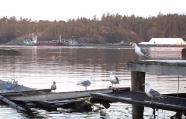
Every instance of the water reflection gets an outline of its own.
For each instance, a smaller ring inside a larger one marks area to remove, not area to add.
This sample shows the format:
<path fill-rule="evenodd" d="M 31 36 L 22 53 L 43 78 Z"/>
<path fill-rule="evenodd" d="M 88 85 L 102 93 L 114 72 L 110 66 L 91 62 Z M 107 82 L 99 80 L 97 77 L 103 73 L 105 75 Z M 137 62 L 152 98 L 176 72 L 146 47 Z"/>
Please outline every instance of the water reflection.
<path fill-rule="evenodd" d="M 7 49 L 0 49 L 0 57 L 1 55 L 4 56 L 16 56 L 21 55 L 20 52 L 16 51 L 17 50 Z"/>

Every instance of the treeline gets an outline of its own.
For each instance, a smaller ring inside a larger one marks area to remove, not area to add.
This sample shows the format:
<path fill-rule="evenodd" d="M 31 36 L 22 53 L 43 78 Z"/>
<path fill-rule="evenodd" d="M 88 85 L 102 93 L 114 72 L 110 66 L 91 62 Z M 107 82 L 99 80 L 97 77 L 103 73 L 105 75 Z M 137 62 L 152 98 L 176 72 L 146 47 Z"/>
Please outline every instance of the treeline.
<path fill-rule="evenodd" d="M 103 14 L 100 20 L 95 16 L 91 19 L 84 18 L 72 19 L 65 21 L 46 21 L 48 20 L 32 21 L 31 19 L 23 18 L 18 19 L 14 17 L 7 18 L 7 17 L 0 18 L 0 42 L 2 43 L 7 42 L 11 40 L 22 40 L 26 38 L 29 34 L 33 33 L 37 34 L 39 40 L 51 40 L 58 39 L 60 34 L 63 38 L 70 39 L 75 37 L 79 42 L 88 43 L 115 43 L 123 41 L 128 42 L 132 41 L 133 42 L 147 41 L 153 37 L 180 37 L 186 39 L 186 15 L 182 15 L 174 14 L 163 15 L 159 14 L 158 16 L 154 17 L 145 18 L 141 17 L 135 17 L 134 15 L 130 16 L 122 16 L 118 14 L 113 15 L 109 14 Z"/>

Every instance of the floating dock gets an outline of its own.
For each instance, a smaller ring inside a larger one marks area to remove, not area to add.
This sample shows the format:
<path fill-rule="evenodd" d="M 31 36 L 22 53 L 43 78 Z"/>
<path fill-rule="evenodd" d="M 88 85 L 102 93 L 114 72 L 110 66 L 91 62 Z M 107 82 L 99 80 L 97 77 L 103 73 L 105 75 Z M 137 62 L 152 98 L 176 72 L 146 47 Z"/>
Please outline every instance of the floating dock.
<path fill-rule="evenodd" d="M 71 109 L 71 111 L 79 111 L 77 112 L 91 111 L 92 109 L 93 103 L 90 103 L 90 99 L 89 101 L 90 95 L 92 93 L 105 93 L 103 94 L 111 93 L 116 90 L 119 91 L 123 91 L 130 90 L 130 88 L 126 87 L 128 88 L 119 88 L 115 89 L 111 88 L 105 89 L 89 90 L 83 91 L 63 92 L 51 92 L 51 89 L 46 89 L 34 90 L 36 89 L 19 91 L 4 92 L 0 93 L 0 99 L 1 101 L 18 110 L 24 112 L 32 112 L 31 108 L 38 108 L 43 109 L 49 111 L 56 111 L 57 109 L 58 108 Z M 104 102 L 103 106 L 105 104 Z"/>

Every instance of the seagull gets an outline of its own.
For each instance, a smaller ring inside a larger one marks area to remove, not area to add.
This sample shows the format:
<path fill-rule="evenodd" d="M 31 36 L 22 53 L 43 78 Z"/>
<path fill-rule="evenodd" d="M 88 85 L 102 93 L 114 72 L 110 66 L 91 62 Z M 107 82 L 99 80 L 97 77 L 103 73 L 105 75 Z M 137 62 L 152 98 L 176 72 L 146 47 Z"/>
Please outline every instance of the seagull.
<path fill-rule="evenodd" d="M 18 81 L 14 80 L 16 79 L 10 79 L 13 81 L 11 83 L 13 84 L 13 88 L 15 88 L 15 90 L 18 86 Z"/>
<path fill-rule="evenodd" d="M 163 98 L 159 92 L 151 88 L 149 83 L 145 83 L 145 92 L 147 96 L 151 98 L 151 104 L 154 98 L 159 98 L 157 99 L 162 98 Z M 153 108 L 153 113 L 154 119 L 156 117 L 155 110 L 155 108 Z M 156 110 L 157 110 L 157 109 L 156 108 Z"/>
<path fill-rule="evenodd" d="M 87 90 L 87 87 L 91 85 L 91 82 L 88 80 L 84 80 L 86 81 L 83 81 L 77 84 L 83 86 L 85 87 L 85 90 Z"/>
<path fill-rule="evenodd" d="M 114 75 L 114 72 L 110 72 L 110 78 L 109 79 L 112 84 L 112 88 L 113 86 L 113 84 L 119 84 L 119 80 L 117 76 Z"/>
<path fill-rule="evenodd" d="M 56 90 L 56 82 L 54 80 L 53 83 L 51 86 L 51 90 Z"/>
<path fill-rule="evenodd" d="M 161 94 L 155 90 L 151 88 L 149 83 L 145 83 L 145 92 L 147 96 L 151 98 L 152 101 L 153 99 L 154 98 L 161 98 Z"/>
<path fill-rule="evenodd" d="M 134 46 L 135 52 L 138 56 L 142 58 L 146 58 L 150 56 L 149 55 L 146 49 L 144 49 L 140 47 L 139 47 L 137 43 L 132 43 L 133 48 Z"/>

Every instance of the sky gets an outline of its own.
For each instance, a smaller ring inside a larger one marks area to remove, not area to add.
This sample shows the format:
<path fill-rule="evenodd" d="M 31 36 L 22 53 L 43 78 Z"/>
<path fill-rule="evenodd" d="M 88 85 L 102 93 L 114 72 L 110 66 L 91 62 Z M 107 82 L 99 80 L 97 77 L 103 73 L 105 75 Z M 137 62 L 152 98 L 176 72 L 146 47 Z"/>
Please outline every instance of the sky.
<path fill-rule="evenodd" d="M 168 13 L 175 14 L 173 13 L 181 14 L 185 14 L 186 16 L 186 0 L 0 0 L 0 18 L 4 17 L 5 16 L 9 17 L 14 16 L 17 18 L 30 18 L 33 20 L 48 20 L 52 21 L 55 20 L 59 21 L 60 20 L 64 20 L 66 21 L 70 19 L 83 17 L 88 18 L 93 18 L 93 16 L 97 16 L 95 17 L 100 18 L 104 13 L 117 14 L 117 13 L 121 15 L 131 16 L 133 14 L 136 16 L 149 17 L 153 16 L 157 16 L 159 13 L 164 14 L 170 14 Z"/>

